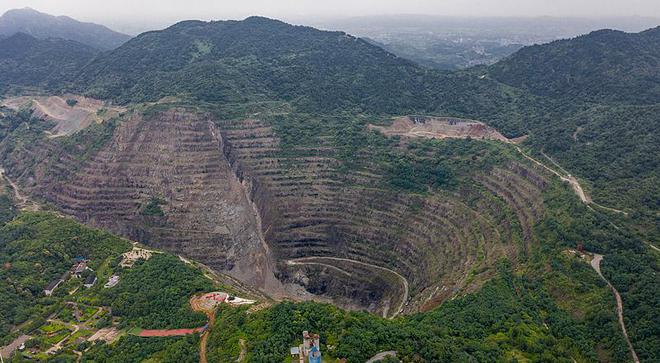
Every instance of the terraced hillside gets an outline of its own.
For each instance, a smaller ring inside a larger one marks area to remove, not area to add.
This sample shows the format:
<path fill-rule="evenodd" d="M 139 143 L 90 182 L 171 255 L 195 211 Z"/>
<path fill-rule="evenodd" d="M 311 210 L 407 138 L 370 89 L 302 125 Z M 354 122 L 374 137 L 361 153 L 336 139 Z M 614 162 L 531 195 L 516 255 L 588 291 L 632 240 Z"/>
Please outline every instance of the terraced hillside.
<path fill-rule="evenodd" d="M 112 230 L 124 235 L 195 259 L 221 270 L 231 270 L 235 275 L 252 284 L 264 288 L 270 283 L 275 283 L 259 235 L 255 215 L 229 165 L 222 155 L 220 140 L 213 124 L 202 115 L 191 114 L 181 109 L 172 109 L 146 117 L 134 112 L 122 121 L 106 144 L 82 160 L 72 153 L 63 152 L 61 144 L 49 143 L 48 154 L 60 156 L 37 165 L 33 170 L 27 169 L 30 176 L 23 175 L 21 181 L 28 184 L 33 192 L 54 205 L 61 211 L 87 223 Z M 254 266 L 262 267 L 265 271 L 258 271 Z M 270 282 L 265 276 L 271 276 Z"/>
<path fill-rule="evenodd" d="M 95 148 L 47 138 L 36 143 L 4 148 L 8 172 L 30 191 L 63 212 L 91 225 L 106 228 L 131 238 L 193 258 L 276 295 L 291 295 L 295 290 L 281 286 L 303 285 L 308 292 L 330 299 L 343 306 L 365 309 L 389 316 L 405 311 L 431 308 L 459 291 L 472 289 L 494 273 L 489 267 L 501 256 L 515 261 L 529 243 L 535 243 L 531 228 L 543 216 L 541 192 L 546 182 L 542 173 L 518 161 L 508 159 L 491 170 L 475 170 L 456 187 L 423 192 L 394 189 L 384 181 L 390 176 L 376 164 L 374 150 L 360 149 L 355 157 L 359 165 L 348 168 L 333 137 L 320 135 L 321 142 L 313 146 L 284 147 L 271 122 L 255 119 L 216 120 L 210 114 L 162 105 L 144 112 L 131 111 L 113 128 L 106 126 L 110 135 Z M 44 149 L 51 157 L 29 163 L 11 163 Z M 94 137 L 85 136 L 83 144 L 93 143 Z M 405 140 L 394 148 L 404 148 Z"/>
<path fill-rule="evenodd" d="M 407 289 L 412 300 L 408 310 L 431 306 L 467 285 L 494 260 L 504 255 L 516 259 L 518 247 L 533 242 L 531 228 L 542 215 L 540 192 L 546 184 L 540 173 L 516 162 L 505 165 L 486 175 L 475 174 L 474 182 L 463 186 L 458 191 L 427 194 L 415 194 L 394 191 L 382 184 L 383 172 L 367 162 L 371 155 L 358 156 L 365 166 L 345 171 L 333 143 L 327 138 L 316 147 L 301 147 L 281 152 L 280 140 L 267 123 L 256 119 L 219 122 L 225 147 L 224 151 L 237 175 L 246 186 L 260 213 L 265 237 L 278 261 L 281 279 L 305 285 L 309 291 L 346 299 L 382 312 L 397 313 L 389 310 L 400 305 Z M 381 268 L 389 268 L 402 275 L 406 281 L 392 277 L 386 279 Z M 506 214 L 512 211 L 518 216 L 510 224 Z"/>

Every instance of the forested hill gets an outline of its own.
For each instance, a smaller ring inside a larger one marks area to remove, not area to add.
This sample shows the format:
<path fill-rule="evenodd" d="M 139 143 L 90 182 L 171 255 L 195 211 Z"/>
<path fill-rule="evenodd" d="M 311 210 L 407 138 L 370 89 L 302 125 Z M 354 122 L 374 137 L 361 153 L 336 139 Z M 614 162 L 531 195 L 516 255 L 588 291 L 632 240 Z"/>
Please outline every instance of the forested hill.
<path fill-rule="evenodd" d="M 369 43 L 341 32 L 329 32 L 258 17 L 252 17 L 241 21 L 227 21 L 213 22 L 187 21 L 176 24 L 165 30 L 145 33 L 133 39 L 109 54 L 105 54 L 83 69 L 77 80 L 77 90 L 99 98 L 110 98 L 120 102 L 153 101 L 168 95 L 187 95 L 194 99 L 212 102 L 238 102 L 276 100 L 291 102 L 300 109 L 315 112 L 351 111 L 400 114 L 420 111 L 462 115 L 475 114 L 482 116 L 495 115 L 499 109 L 507 112 L 523 102 L 516 103 L 520 96 L 515 91 L 505 92 L 492 80 L 482 79 L 470 72 L 442 72 L 425 69 Z"/>
<path fill-rule="evenodd" d="M 601 30 L 571 39 L 561 40 L 546 44 L 526 47 L 490 68 L 490 74 L 506 84 L 527 89 L 538 95 L 596 102 L 646 104 L 657 103 L 660 99 L 660 26 L 638 33 L 628 33 L 612 30 Z"/>
<path fill-rule="evenodd" d="M 92 23 L 81 22 L 66 16 L 54 16 L 36 11 L 36 10 L 28 8 L 9 10 L 0 17 L 0 37 L 7 37 L 20 32 L 31 35 L 39 39 L 58 38 L 76 41 L 101 50 L 108 50 L 113 49 L 130 39 L 130 36 L 116 32 L 104 26 Z"/>
<path fill-rule="evenodd" d="M 488 68 L 489 77 L 554 103 L 560 111 L 557 117 L 548 118 L 530 117 L 524 122 L 531 136 L 527 143 L 538 151 L 538 156 L 550 162 L 541 151 L 553 158 L 584 182 L 589 194 L 596 202 L 631 212 L 636 223 L 645 224 L 644 230 L 658 238 L 657 220 L 660 167 L 656 156 L 660 152 L 658 106 L 660 99 L 660 26 L 638 33 L 627 33 L 611 30 L 601 30 L 571 39 L 561 40 L 546 44 L 526 47 L 504 60 Z"/>
<path fill-rule="evenodd" d="M 154 100 L 166 95 L 188 94 L 200 100 L 237 102 L 255 100 L 290 99 L 305 97 L 328 108 L 344 107 L 368 94 L 375 94 L 379 88 L 402 87 L 409 74 L 416 71 L 415 65 L 341 32 L 324 32 L 305 27 L 296 27 L 277 21 L 255 16 L 241 21 L 220 21 L 216 22 L 184 21 L 164 30 L 144 33 L 104 57 L 100 57 L 83 70 L 77 84 L 96 97 L 111 98 L 126 102 L 131 101 Z M 332 92 L 346 96 L 344 101 L 336 98 Z"/>
<path fill-rule="evenodd" d="M 60 87 L 65 82 L 69 80 L 87 63 L 99 52 L 93 48 L 74 41 L 58 39 L 38 39 L 23 33 L 18 33 L 0 40 L 0 94 L 12 86 L 34 87 L 38 86 L 48 88 Z"/>

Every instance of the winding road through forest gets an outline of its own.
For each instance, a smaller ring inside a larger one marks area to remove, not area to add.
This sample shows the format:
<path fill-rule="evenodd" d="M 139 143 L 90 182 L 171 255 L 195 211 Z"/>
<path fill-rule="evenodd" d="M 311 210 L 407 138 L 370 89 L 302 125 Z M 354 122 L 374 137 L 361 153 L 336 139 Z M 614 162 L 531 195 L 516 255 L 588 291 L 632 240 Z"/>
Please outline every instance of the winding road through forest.
<path fill-rule="evenodd" d="M 635 363 L 639 363 L 639 360 L 630 340 L 627 333 L 623 316 L 623 308 L 622 299 L 620 295 L 614 286 L 605 278 L 600 269 L 600 263 L 603 259 L 603 255 L 597 254 L 593 254 L 593 258 L 591 261 L 591 265 L 601 278 L 605 281 L 612 291 L 615 297 L 616 301 L 616 307 L 618 319 L 620 325 L 631 355 Z"/>
<path fill-rule="evenodd" d="M 543 153 L 543 155 L 547 158 L 557 167 L 562 171 L 566 173 L 566 175 L 558 171 L 551 168 L 527 154 L 518 146 L 514 145 L 517 151 L 527 159 L 540 166 L 558 177 L 563 181 L 569 183 L 574 191 L 581 201 L 589 206 L 593 205 L 594 206 L 613 212 L 628 215 L 628 212 L 613 208 L 604 206 L 594 202 L 584 190 L 575 177 L 570 174 L 553 160 L 548 156 Z"/>

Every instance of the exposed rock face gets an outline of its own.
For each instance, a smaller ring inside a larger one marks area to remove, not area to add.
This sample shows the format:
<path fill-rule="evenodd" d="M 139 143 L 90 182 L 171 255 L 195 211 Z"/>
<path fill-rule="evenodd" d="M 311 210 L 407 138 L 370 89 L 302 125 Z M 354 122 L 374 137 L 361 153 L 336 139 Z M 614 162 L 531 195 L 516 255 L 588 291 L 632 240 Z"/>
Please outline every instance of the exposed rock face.
<path fill-rule="evenodd" d="M 330 143 L 282 154 L 279 139 L 267 123 L 257 120 L 213 121 L 209 116 L 180 109 L 172 109 L 147 116 L 132 114 L 117 126 L 110 140 L 89 158 L 82 160 L 68 152 L 20 172 L 16 164 L 8 166 L 24 186 L 80 220 L 200 261 L 274 295 L 300 296 L 282 284 L 292 283 L 303 286 L 307 291 L 344 306 L 365 309 L 387 316 L 430 308 L 462 289 L 472 288 L 490 274 L 493 262 L 501 257 L 516 259 L 521 248 L 534 241 L 530 230 L 543 214 L 541 192 L 547 182 L 541 173 L 517 162 L 484 174 L 475 173 L 475 181 L 452 194 L 440 192 L 425 196 L 394 192 L 383 187 L 377 171 L 340 171 Z M 146 205 L 158 199 L 162 213 L 146 213 Z"/>
<path fill-rule="evenodd" d="M 267 291 L 277 289 L 279 284 L 273 274 L 273 265 L 261 239 L 255 212 L 246 197 L 244 190 L 223 155 L 221 139 L 213 123 L 206 116 L 175 109 L 145 118 L 137 114 L 132 115 L 118 126 L 111 140 L 92 157 L 78 165 L 72 160 L 64 160 L 62 168 L 76 170 L 62 178 L 53 178 L 45 173 L 36 177 L 35 191 L 63 211 L 86 223 L 111 230 L 128 237 L 193 258 L 220 270 L 227 271 L 238 278 Z M 145 215 L 143 207 L 153 199 L 162 200 L 163 215 Z"/>

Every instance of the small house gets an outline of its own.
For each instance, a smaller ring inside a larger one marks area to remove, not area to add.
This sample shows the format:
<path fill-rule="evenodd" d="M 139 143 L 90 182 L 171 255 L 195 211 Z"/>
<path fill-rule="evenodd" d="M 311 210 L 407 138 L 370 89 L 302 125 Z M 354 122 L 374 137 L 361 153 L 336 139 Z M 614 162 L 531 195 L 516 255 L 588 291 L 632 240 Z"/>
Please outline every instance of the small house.
<path fill-rule="evenodd" d="M 44 294 L 47 296 L 51 296 L 57 287 L 68 279 L 70 276 L 69 272 L 67 271 L 59 278 L 50 282 L 44 290 Z"/>

